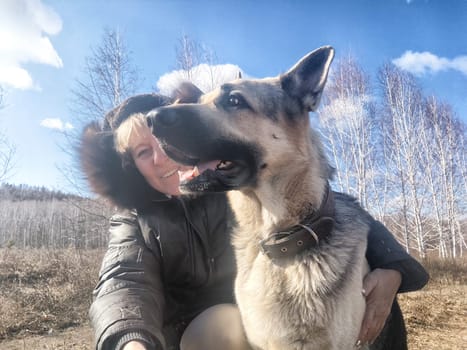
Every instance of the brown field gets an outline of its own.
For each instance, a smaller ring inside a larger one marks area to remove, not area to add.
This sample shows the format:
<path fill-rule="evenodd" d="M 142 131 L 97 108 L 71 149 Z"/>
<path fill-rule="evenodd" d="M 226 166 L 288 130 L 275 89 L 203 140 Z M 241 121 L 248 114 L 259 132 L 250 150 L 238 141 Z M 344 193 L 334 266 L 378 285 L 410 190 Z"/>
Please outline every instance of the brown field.
<path fill-rule="evenodd" d="M 95 283 L 103 252 L 67 250 L 54 251 L 36 250 L 0 249 L 0 350 L 19 350 L 51 349 L 69 350 L 92 350 L 92 333 L 87 321 L 87 312 L 91 299 L 91 292 Z M 462 350 L 467 348 L 467 259 L 443 262 L 433 259 L 424 263 L 433 278 L 424 290 L 403 295 L 399 297 L 405 316 L 409 335 L 409 348 L 415 350 L 445 349 L 450 350 Z"/>

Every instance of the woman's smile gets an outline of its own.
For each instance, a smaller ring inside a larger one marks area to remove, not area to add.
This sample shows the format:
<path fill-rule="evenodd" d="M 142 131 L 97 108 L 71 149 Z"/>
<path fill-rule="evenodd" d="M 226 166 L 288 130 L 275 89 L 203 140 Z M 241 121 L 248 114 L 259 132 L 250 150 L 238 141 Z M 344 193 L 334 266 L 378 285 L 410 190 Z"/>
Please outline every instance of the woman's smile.
<path fill-rule="evenodd" d="M 177 173 L 180 169 L 180 167 L 178 167 L 168 172 L 161 176 L 161 178 L 166 179 L 164 178 L 168 178 L 172 176 Z"/>

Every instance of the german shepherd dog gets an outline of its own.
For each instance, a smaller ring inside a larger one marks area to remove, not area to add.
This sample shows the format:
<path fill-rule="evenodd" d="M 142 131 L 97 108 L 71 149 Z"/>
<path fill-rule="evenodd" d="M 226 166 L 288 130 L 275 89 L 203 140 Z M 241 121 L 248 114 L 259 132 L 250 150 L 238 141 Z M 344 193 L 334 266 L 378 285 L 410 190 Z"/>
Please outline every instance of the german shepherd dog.
<path fill-rule="evenodd" d="M 181 184 L 181 191 L 188 194 L 227 191 L 235 219 L 232 242 L 236 253 L 237 273 L 235 284 L 235 295 L 249 342 L 256 349 L 286 350 L 291 349 L 354 349 L 365 310 L 365 300 L 362 294 L 362 280 L 368 269 L 365 254 L 369 224 L 369 216 L 352 197 L 331 191 L 328 182 L 332 173 L 317 133 L 310 128 L 309 111 L 316 111 L 334 54 L 332 47 L 322 47 L 308 54 L 286 73 L 274 78 L 255 80 L 235 80 L 210 93 L 204 94 L 194 86 L 187 83 L 180 88 L 180 103 L 154 110 L 148 113 L 148 121 L 168 156 L 181 163 L 197 166 L 198 170 Z M 406 349 L 405 332 L 401 313 L 389 319 L 397 325 L 386 328 L 371 349 Z"/>

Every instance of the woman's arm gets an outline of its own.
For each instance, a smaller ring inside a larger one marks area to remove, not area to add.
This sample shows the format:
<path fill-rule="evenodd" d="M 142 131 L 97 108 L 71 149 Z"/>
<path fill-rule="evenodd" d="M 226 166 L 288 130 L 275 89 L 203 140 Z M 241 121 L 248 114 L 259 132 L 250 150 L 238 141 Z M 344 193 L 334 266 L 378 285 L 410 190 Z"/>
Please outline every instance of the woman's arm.
<path fill-rule="evenodd" d="M 371 343 L 377 338 L 383 328 L 387 318 L 390 313 L 395 297 L 398 292 L 406 292 L 420 289 L 428 282 L 429 276 L 425 269 L 412 257 L 408 254 L 384 225 L 374 219 L 370 226 L 366 256 L 369 264 L 372 271 L 364 278 L 362 292 L 366 299 L 366 309 L 359 336 L 359 340 L 360 344 Z"/>
<path fill-rule="evenodd" d="M 372 220 L 368 237 L 366 257 L 372 271 L 377 268 L 394 270 L 398 271 L 401 275 L 402 280 L 398 290 L 398 293 L 418 290 L 425 286 L 429 279 L 429 275 L 420 263 L 407 253 L 403 247 L 399 244 L 387 228 L 380 221 Z"/>
<path fill-rule="evenodd" d="M 377 268 L 369 273 L 365 277 L 363 283 L 363 288 L 362 293 L 366 300 L 366 308 L 360 331 L 358 338 L 362 344 L 367 343 L 371 343 L 375 340 L 382 330 L 391 311 L 396 295 L 401 283 L 401 275 L 397 270 L 381 269 Z"/>
<path fill-rule="evenodd" d="M 160 257 L 157 253 L 157 249 L 151 250 L 146 246 L 135 214 L 127 212 L 113 216 L 110 222 L 110 239 L 108 249 L 102 263 L 99 280 L 94 292 L 94 299 L 89 312 L 91 323 L 95 331 L 96 349 L 101 350 L 119 350 L 126 343 L 132 340 L 138 340 L 145 344 L 148 349 L 161 349 L 164 342 L 161 330 L 162 326 L 164 302 L 164 297 L 160 273 Z"/>

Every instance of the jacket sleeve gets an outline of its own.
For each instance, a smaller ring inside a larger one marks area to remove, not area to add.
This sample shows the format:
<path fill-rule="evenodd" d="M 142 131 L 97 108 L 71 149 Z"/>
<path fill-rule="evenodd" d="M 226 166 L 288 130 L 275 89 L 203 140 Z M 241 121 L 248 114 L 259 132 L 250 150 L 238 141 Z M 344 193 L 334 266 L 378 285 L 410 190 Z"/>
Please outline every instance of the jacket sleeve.
<path fill-rule="evenodd" d="M 372 220 L 368 237 L 368 242 L 366 256 L 368 262 L 370 266 L 371 270 L 378 268 L 391 269 L 399 271 L 402 276 L 401 286 L 397 292 L 407 292 L 421 289 L 429 281 L 429 275 L 420 263 L 408 254 L 402 246 L 397 241 L 388 229 L 380 221 Z"/>
<path fill-rule="evenodd" d="M 95 332 L 96 350 L 116 350 L 116 342 L 121 343 L 122 336 L 128 338 L 129 334 L 140 334 L 134 338 L 146 340 L 149 348 L 160 349 L 165 348 L 162 327 L 164 300 L 160 269 L 160 255 L 158 249 L 149 249 L 144 240 L 135 214 L 128 213 L 114 215 L 110 221 L 110 239 L 108 248 L 103 260 L 97 285 L 93 294 L 94 298 L 89 313 L 91 323 Z"/>

